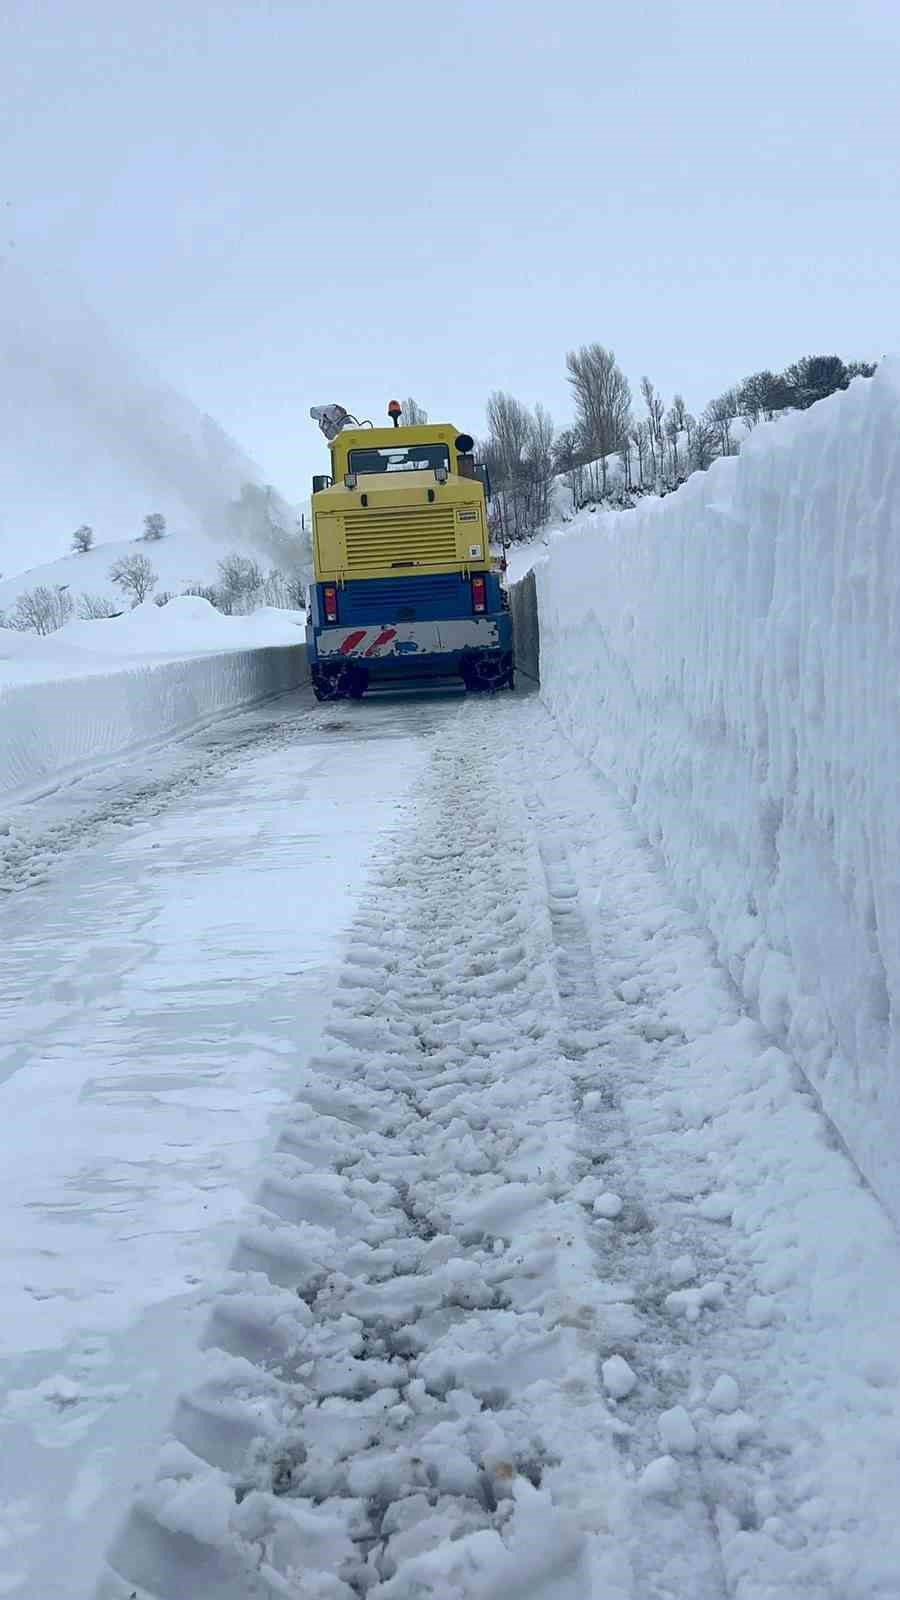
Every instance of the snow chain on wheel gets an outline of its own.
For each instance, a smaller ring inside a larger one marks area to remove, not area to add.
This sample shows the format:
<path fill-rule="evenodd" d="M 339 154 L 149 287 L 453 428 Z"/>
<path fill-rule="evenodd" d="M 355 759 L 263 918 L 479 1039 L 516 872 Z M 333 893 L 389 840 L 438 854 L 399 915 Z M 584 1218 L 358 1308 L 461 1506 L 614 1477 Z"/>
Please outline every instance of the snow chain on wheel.
<path fill-rule="evenodd" d="M 317 701 L 326 702 L 349 698 L 361 698 L 366 688 L 365 674 L 353 666 L 341 665 L 335 669 L 316 664 L 312 667 L 311 674 L 313 691 Z"/>
<path fill-rule="evenodd" d="M 513 659 L 510 652 L 484 652 L 473 657 L 463 667 L 463 677 L 467 690 L 471 692 L 495 692 L 501 689 L 513 687 L 514 675 Z"/>

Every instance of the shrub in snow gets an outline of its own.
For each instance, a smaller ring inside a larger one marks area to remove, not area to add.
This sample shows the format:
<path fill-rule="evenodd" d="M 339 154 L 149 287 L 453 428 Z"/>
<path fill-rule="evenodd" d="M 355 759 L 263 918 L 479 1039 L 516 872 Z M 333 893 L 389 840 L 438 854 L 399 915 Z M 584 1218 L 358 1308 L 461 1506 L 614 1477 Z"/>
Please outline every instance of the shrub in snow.
<path fill-rule="evenodd" d="M 219 598 L 219 608 L 230 615 L 250 610 L 263 585 L 263 572 L 257 560 L 236 553 L 232 553 L 219 563 L 220 582 L 218 586 Z"/>
<path fill-rule="evenodd" d="M 151 513 L 144 518 L 144 524 L 143 539 L 151 542 L 160 540 L 164 537 L 166 530 L 166 519 L 161 513 Z"/>
<path fill-rule="evenodd" d="M 74 601 L 67 588 L 40 585 L 19 595 L 12 610 L 5 618 L 5 626 L 20 631 L 31 631 L 43 636 L 56 632 L 71 618 L 74 612 Z"/>
<path fill-rule="evenodd" d="M 81 525 L 74 533 L 72 537 L 72 549 L 77 553 L 86 553 L 92 547 L 94 539 L 93 529 L 88 525 Z"/>
<path fill-rule="evenodd" d="M 122 608 L 121 603 L 110 597 L 83 593 L 79 597 L 77 603 L 77 615 L 83 620 L 90 620 L 110 618 L 119 614 Z"/>
<path fill-rule="evenodd" d="M 122 589 L 123 593 L 129 597 L 133 606 L 141 603 L 150 595 L 159 579 L 145 555 L 135 554 L 118 559 L 109 569 L 109 579 Z"/>

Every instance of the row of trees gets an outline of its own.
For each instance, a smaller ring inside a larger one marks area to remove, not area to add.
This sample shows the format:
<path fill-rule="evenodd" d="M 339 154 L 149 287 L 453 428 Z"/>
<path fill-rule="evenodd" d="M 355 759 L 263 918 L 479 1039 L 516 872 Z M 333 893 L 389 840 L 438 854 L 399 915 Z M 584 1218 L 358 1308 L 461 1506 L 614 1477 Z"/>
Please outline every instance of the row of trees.
<path fill-rule="evenodd" d="M 566 363 L 575 420 L 559 432 L 540 403 L 531 410 L 507 392 L 494 391 L 487 403 L 488 434 L 478 448 L 498 492 L 493 505 L 494 531 L 513 541 L 529 536 L 547 518 L 553 478 L 561 476 L 569 487 L 573 508 L 604 501 L 632 505 L 637 494 L 669 492 L 695 470 L 706 470 L 716 457 L 736 453 L 747 430 L 787 409 L 805 409 L 838 389 L 845 389 L 855 375 L 872 376 L 874 363 L 846 362 L 836 355 L 804 357 L 781 372 L 757 371 L 712 400 L 696 418 L 688 411 L 683 397 L 676 393 L 669 406 L 648 377 L 641 378 L 637 413 L 631 386 L 611 350 L 595 342 L 568 353 Z"/>
<path fill-rule="evenodd" d="M 171 590 L 155 593 L 159 580 L 148 557 L 140 552 L 119 558 L 108 569 L 108 579 L 120 592 L 116 595 L 83 593 L 76 597 L 67 586 L 40 585 L 23 592 L 7 614 L 0 613 L 0 627 L 46 635 L 56 632 L 76 616 L 84 620 L 112 618 L 152 597 L 159 606 L 175 597 Z M 219 579 L 212 585 L 194 584 L 180 592 L 204 598 L 225 614 L 246 614 L 263 605 L 302 610 L 305 605 L 305 584 L 301 578 L 273 568 L 266 570 L 256 561 L 234 552 L 218 563 Z"/>
<path fill-rule="evenodd" d="M 147 542 L 156 542 L 166 535 L 166 518 L 160 513 L 152 513 L 145 516 L 141 538 Z M 76 529 L 72 536 L 71 547 L 75 553 L 85 554 L 94 547 L 94 530 L 90 525 L 84 524 Z"/>

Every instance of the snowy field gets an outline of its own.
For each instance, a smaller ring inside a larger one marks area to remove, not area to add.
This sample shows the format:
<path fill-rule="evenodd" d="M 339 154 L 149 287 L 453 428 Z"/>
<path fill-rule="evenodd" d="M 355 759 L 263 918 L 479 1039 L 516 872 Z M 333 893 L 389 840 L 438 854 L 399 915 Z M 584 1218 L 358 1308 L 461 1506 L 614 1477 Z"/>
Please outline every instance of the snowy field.
<path fill-rule="evenodd" d="M 900 362 L 894 361 L 809 410 L 756 428 L 737 457 L 717 462 L 675 494 L 623 514 L 588 514 L 551 540 L 538 564 L 543 697 L 579 749 L 612 778 L 651 841 L 659 846 L 678 891 L 714 933 L 720 958 L 773 1039 L 796 1057 L 873 1186 L 900 1220 L 900 645 Z"/>
<path fill-rule="evenodd" d="M 6 801 L 45 789 L 76 772 L 129 749 L 159 741 L 224 711 L 297 685 L 308 677 L 304 645 L 304 617 L 299 613 L 265 608 L 247 617 L 225 617 L 202 598 L 180 597 L 159 608 L 151 600 L 115 619 L 72 622 L 48 637 L 0 629 L 0 799 Z"/>
<path fill-rule="evenodd" d="M 287 975 L 307 937 L 289 911 L 303 891 L 296 854 L 277 850 L 277 927 L 261 940 L 270 1003 L 279 1007 L 276 1128 L 223 1285 L 209 1241 L 180 1246 L 178 1262 L 202 1277 L 210 1310 L 202 1368 L 175 1407 L 156 1471 L 116 1535 L 100 1593 L 106 1600 L 248 1600 L 248 1596 L 386 1600 L 872 1600 L 900 1594 L 898 1495 L 900 1250 L 894 1229 L 835 1139 L 787 1053 L 749 1016 L 704 933 L 673 898 L 657 855 L 638 834 L 628 810 L 529 698 L 419 710 L 385 763 L 378 704 L 314 713 L 343 796 L 391 783 L 327 1014 L 296 1032 L 304 1004 Z M 235 859 L 229 830 L 279 813 L 271 779 L 290 770 L 288 752 L 247 761 L 232 779 L 245 807 L 221 822 L 177 808 L 160 833 L 190 905 L 221 851 Z M 187 961 L 173 927 L 147 978 L 117 986 L 113 1014 L 122 1028 L 109 1094 L 166 1095 L 134 1061 L 181 993 Z M 18 1412 L 75 1426 L 83 1367 L 49 1355 Z M 182 1162 L 192 1169 L 180 1225 L 197 1221 L 210 1140 L 186 1130 L 189 1094 L 167 1076 Z M 181 1015 L 189 1046 L 167 1070 L 185 1072 L 210 1021 L 192 975 Z M 336 842 L 332 870 L 358 886 L 366 873 Z M 262 871 L 277 841 L 261 823 L 248 865 Z M 104 1474 L 133 1446 L 110 1426 Z M 106 1204 L 138 1176 L 111 1163 Z M 114 1314 L 100 1299 L 85 1314 L 85 1335 Z M 251 963 L 234 966 L 237 1011 L 247 983 Z M 147 835 L 122 842 L 126 857 L 149 849 Z"/>

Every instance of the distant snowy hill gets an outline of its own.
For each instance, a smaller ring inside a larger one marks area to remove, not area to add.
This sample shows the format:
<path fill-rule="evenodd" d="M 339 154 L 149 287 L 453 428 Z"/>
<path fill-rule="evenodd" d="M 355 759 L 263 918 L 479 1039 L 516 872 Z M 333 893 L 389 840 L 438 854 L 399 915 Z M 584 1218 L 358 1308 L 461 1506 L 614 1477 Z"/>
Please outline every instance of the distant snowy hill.
<path fill-rule="evenodd" d="M 69 589 L 77 610 L 80 595 L 105 596 L 120 602 L 125 609 L 130 603 L 109 579 L 109 569 L 118 559 L 139 553 L 147 557 L 158 579 L 154 592 L 179 594 L 189 587 L 214 584 L 219 577 L 218 564 L 228 552 L 236 550 L 257 560 L 263 569 L 275 566 L 289 574 L 299 571 L 306 576 L 307 546 L 299 537 L 293 541 L 296 548 L 280 551 L 274 546 L 269 554 L 249 537 L 238 534 L 218 544 L 198 531 L 176 530 L 157 541 L 147 542 L 140 538 L 99 544 L 84 554 L 69 554 L 0 580 L 0 613 L 10 611 L 21 592 L 41 586 Z"/>

